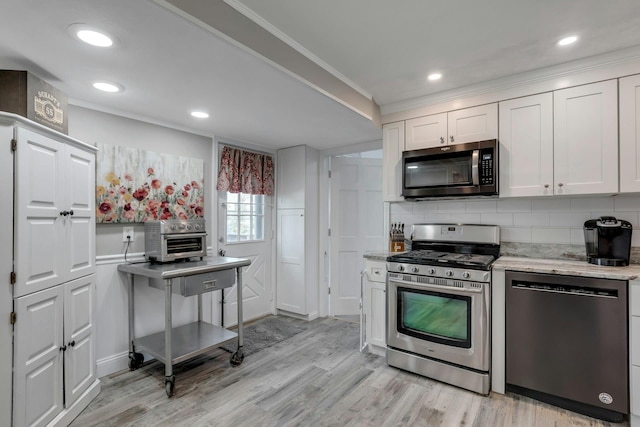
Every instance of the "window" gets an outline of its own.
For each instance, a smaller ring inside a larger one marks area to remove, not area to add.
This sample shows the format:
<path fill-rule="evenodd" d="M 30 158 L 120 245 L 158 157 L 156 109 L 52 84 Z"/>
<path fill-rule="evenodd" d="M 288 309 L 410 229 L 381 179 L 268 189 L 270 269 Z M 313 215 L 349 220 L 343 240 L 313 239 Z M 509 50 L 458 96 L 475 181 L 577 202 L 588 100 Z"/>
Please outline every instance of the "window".
<path fill-rule="evenodd" d="M 227 193 L 226 222 L 226 240 L 228 243 L 248 241 L 264 240 L 264 219 L 265 199 L 265 195 L 253 195 L 241 193 Z"/>

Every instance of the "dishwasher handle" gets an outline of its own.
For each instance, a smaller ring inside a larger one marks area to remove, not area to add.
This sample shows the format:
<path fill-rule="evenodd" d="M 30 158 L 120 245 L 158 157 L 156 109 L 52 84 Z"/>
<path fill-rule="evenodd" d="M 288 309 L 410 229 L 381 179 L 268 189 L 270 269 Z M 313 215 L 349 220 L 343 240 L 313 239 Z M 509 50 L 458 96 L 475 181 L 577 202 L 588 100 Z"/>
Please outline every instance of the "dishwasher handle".
<path fill-rule="evenodd" d="M 578 285 L 560 284 L 543 283 L 523 281 L 516 281 L 514 280 L 511 285 L 514 290 L 524 290 L 555 293 L 581 296 L 605 298 L 618 298 L 618 290 L 609 288 L 591 287 L 582 286 Z"/>

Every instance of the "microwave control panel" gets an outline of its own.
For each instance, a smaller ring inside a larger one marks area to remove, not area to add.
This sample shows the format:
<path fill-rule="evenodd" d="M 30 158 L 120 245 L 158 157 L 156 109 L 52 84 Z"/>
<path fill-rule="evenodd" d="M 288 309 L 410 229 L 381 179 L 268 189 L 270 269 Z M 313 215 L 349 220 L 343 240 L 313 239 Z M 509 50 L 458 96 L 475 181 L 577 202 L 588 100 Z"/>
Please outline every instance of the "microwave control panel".
<path fill-rule="evenodd" d="M 480 173 L 480 185 L 490 185 L 494 184 L 493 152 L 488 150 L 481 152 Z"/>

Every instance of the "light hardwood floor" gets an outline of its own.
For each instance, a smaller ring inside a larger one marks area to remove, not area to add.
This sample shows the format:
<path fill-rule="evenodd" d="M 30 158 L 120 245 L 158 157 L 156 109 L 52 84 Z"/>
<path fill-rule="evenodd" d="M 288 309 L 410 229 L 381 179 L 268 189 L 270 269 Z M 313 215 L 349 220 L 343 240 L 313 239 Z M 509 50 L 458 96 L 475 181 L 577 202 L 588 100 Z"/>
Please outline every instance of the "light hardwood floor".
<path fill-rule="evenodd" d="M 74 422 L 72 426 L 351 426 L 627 426 L 628 422 L 612 424 L 577 414 L 513 394 L 483 396 L 387 366 L 383 357 L 358 352 L 359 328 L 357 323 L 331 318 L 323 318 L 311 322 L 310 329 L 260 352 L 247 356 L 240 367 L 229 366 L 229 353 L 218 349 L 175 366 L 176 384 L 174 397 L 167 398 L 164 387 L 164 366 L 158 362 L 147 363 L 137 371 L 124 371 L 102 378 L 102 392 Z M 287 318 L 291 323 L 301 321 Z"/>

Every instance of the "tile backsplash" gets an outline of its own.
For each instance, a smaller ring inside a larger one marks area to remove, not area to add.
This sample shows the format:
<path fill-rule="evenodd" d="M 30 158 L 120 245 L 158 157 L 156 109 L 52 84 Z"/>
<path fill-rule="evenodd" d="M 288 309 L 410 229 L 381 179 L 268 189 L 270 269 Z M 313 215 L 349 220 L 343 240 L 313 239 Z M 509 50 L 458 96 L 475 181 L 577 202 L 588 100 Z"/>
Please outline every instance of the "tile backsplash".
<path fill-rule="evenodd" d="M 429 222 L 483 224 L 499 225 L 501 230 L 501 241 L 515 243 L 577 245 L 584 245 L 583 225 L 586 220 L 606 215 L 629 221 L 633 225 L 632 246 L 640 246 L 640 195 L 597 196 L 513 198 L 507 199 L 478 199 L 406 202 L 390 203 L 390 221 L 406 223 L 405 232 L 408 239 L 412 224 Z"/>

